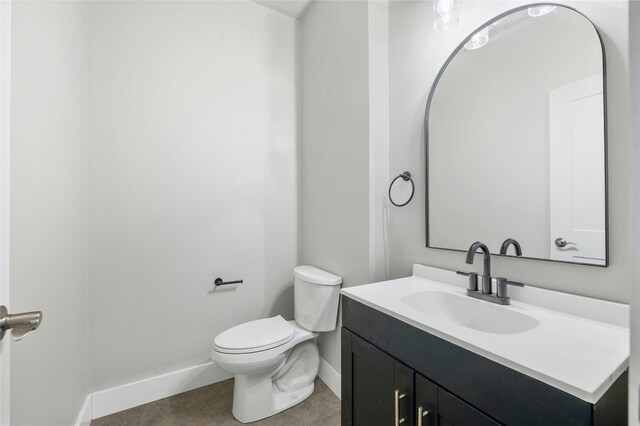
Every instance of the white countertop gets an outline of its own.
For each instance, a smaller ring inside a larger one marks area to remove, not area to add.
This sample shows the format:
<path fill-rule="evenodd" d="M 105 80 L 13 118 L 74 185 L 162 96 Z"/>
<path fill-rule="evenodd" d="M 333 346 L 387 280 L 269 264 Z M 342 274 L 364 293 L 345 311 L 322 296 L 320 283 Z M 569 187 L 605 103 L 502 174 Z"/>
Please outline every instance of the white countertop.
<path fill-rule="evenodd" d="M 454 272 L 415 264 L 413 277 L 387 281 L 343 289 L 341 294 L 413 326 L 536 379 L 591 403 L 597 402 L 628 365 L 629 351 L 628 305 L 531 287 L 509 288 L 513 303 L 508 306 L 497 305 L 466 296 L 467 277 L 458 276 Z M 435 303 L 464 296 L 463 305 L 481 313 L 486 324 L 477 326 L 466 321 L 452 321 L 447 310 Z M 511 330 L 509 325 L 498 323 L 511 318 L 525 318 L 523 329 Z M 494 319 L 494 332 L 481 331 L 487 325 L 489 330 Z"/>

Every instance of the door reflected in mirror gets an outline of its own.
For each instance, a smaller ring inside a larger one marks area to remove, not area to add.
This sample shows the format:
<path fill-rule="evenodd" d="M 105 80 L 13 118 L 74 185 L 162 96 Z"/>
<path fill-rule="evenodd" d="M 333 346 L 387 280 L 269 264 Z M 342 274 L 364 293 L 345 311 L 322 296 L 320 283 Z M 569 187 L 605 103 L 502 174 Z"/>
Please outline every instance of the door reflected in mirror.
<path fill-rule="evenodd" d="M 521 7 L 494 19 L 466 38 L 451 56 L 436 79 L 430 93 L 426 116 L 427 163 L 427 247 L 466 250 L 473 241 L 484 241 L 496 255 L 505 239 L 512 238 L 519 242 L 523 257 L 607 266 L 606 143 L 604 52 L 597 30 L 586 17 L 570 8 L 556 5 L 537 5 L 533 7 Z"/>

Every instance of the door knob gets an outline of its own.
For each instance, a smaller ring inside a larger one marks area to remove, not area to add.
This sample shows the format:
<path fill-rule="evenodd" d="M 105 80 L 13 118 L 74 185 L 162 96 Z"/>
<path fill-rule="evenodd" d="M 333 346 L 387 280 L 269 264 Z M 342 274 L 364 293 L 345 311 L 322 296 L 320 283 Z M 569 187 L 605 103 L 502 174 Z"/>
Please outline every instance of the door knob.
<path fill-rule="evenodd" d="M 20 340 L 30 332 L 38 328 L 42 320 L 42 311 L 36 311 L 9 315 L 5 305 L 0 305 L 0 341 L 4 336 L 6 331 L 11 329 L 12 338 L 16 341 Z"/>
<path fill-rule="evenodd" d="M 564 238 L 560 237 L 555 239 L 555 245 L 558 247 L 563 248 L 567 246 L 568 245 L 573 245 L 577 247 L 577 243 L 573 242 L 567 242 Z"/>

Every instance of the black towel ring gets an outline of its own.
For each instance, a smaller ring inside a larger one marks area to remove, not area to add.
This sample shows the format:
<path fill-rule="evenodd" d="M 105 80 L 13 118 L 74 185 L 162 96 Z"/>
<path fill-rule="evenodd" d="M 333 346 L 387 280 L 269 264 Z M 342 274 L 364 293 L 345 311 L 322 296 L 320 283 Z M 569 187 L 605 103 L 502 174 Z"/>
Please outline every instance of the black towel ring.
<path fill-rule="evenodd" d="M 415 185 L 413 180 L 409 171 L 406 171 L 394 178 L 389 186 L 388 195 L 390 201 L 394 206 L 401 207 L 406 206 L 412 199 L 414 195 L 415 189 Z M 391 196 L 391 189 L 398 178 L 402 178 L 405 182 L 410 180 L 412 189 L 411 190 L 411 194 L 409 198 L 406 202 L 402 204 L 398 204 L 394 202 Z"/>

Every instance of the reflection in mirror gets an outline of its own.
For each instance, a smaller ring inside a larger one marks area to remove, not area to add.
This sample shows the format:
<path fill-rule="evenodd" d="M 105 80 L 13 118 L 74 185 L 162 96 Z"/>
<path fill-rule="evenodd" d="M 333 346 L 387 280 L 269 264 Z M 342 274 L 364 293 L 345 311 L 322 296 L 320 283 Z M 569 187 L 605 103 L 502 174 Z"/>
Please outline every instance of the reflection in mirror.
<path fill-rule="evenodd" d="M 573 9 L 554 5 L 537 5 L 516 9 L 493 20 L 470 36 L 460 45 L 440 72 L 430 94 L 426 118 L 427 156 L 427 246 L 437 248 L 466 250 L 472 241 L 484 241 L 496 255 L 507 238 L 517 239 L 524 257 L 606 266 L 607 262 L 606 213 L 606 163 L 604 88 L 604 54 L 598 34 L 591 22 Z"/>

